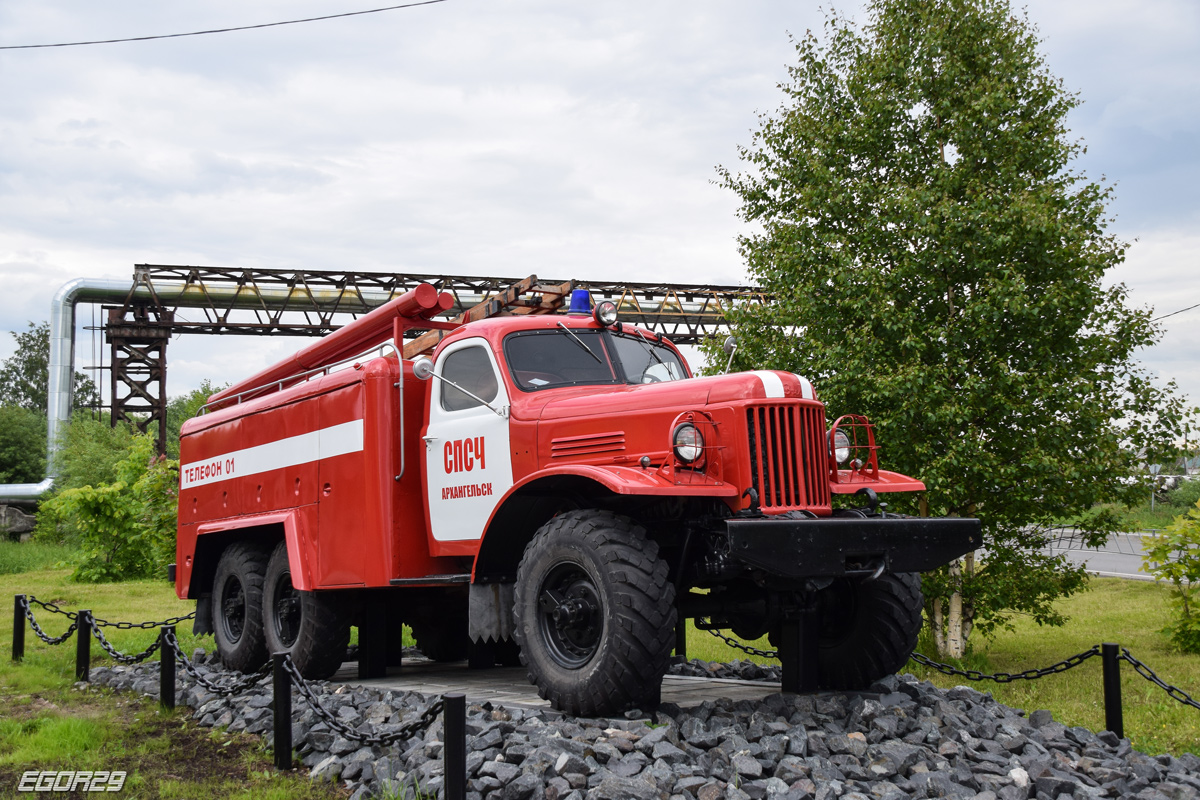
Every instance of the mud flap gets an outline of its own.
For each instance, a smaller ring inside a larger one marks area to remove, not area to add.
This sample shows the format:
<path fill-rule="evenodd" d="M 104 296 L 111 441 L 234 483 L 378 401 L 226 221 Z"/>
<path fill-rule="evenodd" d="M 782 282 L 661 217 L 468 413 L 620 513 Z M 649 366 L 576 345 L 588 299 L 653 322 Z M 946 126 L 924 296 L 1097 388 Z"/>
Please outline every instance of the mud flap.
<path fill-rule="evenodd" d="M 513 632 L 514 583 L 500 583 L 482 584 L 472 583 L 469 588 L 469 637 L 472 642 L 501 641 L 511 639 Z"/>
<path fill-rule="evenodd" d="M 200 595 L 196 603 L 196 615 L 193 622 L 193 634 L 197 636 L 207 634 L 212 634 L 214 630 L 212 616 L 212 602 L 210 593 L 205 593 Z"/>

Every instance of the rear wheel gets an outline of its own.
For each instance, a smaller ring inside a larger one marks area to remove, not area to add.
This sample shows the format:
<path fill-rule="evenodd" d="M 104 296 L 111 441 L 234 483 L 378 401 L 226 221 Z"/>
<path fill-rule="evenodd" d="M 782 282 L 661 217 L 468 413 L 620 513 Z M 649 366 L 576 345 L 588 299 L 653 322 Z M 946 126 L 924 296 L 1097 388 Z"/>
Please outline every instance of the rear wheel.
<path fill-rule="evenodd" d="M 220 557 L 215 575 L 211 603 L 214 633 L 218 654 L 226 666 L 244 672 L 253 672 L 265 664 L 268 656 L 263 634 L 262 597 L 264 577 L 267 568 L 268 554 L 264 546 L 251 542 L 238 542 L 227 547 Z"/>
<path fill-rule="evenodd" d="M 644 530 L 630 519 L 607 511 L 575 510 L 560 515 L 544 525 L 526 548 L 518 571 L 514 600 L 515 637 L 531 682 L 538 686 L 539 694 L 559 710 L 576 715 L 593 716 L 656 705 L 674 638 L 676 616 L 673 585 L 667 580 L 668 566 L 658 556 L 657 544 L 647 539 Z"/>
<path fill-rule="evenodd" d="M 288 652 L 299 671 L 306 679 L 325 679 L 333 675 L 341 665 L 346 653 L 350 635 L 349 621 L 338 603 L 326 593 L 298 591 L 293 587 L 285 542 L 280 542 L 270 557 L 263 586 L 263 625 L 269 653 Z"/>

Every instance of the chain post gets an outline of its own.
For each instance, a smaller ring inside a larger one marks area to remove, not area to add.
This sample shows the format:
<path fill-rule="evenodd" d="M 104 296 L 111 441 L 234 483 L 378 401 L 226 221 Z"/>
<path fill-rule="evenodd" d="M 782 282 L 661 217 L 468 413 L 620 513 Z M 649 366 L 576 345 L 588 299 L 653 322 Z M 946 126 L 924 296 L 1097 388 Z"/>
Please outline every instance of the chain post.
<path fill-rule="evenodd" d="M 273 714 L 274 766 L 280 770 L 290 770 L 292 766 L 292 720 L 291 697 L 291 679 L 285 666 L 289 656 L 285 651 L 272 654 L 273 680 Z"/>
<path fill-rule="evenodd" d="M 14 599 L 13 635 L 12 646 L 12 661 L 17 662 L 22 661 L 24 653 L 25 617 L 25 608 L 26 600 L 24 594 L 16 594 Z"/>
<path fill-rule="evenodd" d="M 90 659 L 90 644 L 92 637 L 92 619 L 90 610 L 79 610 L 76 619 L 77 626 L 76 635 L 77 644 L 76 655 L 76 681 L 89 681 Z"/>
<path fill-rule="evenodd" d="M 160 629 L 159 643 L 160 647 L 160 705 L 167 710 L 174 710 L 176 705 L 176 671 L 174 651 L 168 644 L 168 636 L 174 637 L 175 633 L 175 625 L 163 625 Z"/>
<path fill-rule="evenodd" d="M 1101 652 L 1103 668 L 1103 687 L 1106 725 L 1106 729 L 1113 733 L 1119 738 L 1124 738 L 1123 725 L 1123 713 L 1121 695 L 1120 656 L 1120 646 L 1115 643 L 1102 643 Z"/>
<path fill-rule="evenodd" d="M 445 789 L 444 800 L 466 800 L 466 712 L 465 695 L 461 693 L 448 693 L 443 696 L 443 713 L 444 727 L 443 734 Z"/>

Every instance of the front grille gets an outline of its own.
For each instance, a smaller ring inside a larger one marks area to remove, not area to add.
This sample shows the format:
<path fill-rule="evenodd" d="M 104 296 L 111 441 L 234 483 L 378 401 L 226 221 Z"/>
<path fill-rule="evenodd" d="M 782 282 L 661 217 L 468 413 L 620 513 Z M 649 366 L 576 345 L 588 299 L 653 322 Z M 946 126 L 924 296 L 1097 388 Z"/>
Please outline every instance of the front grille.
<path fill-rule="evenodd" d="M 751 484 L 758 494 L 764 513 L 779 513 L 786 510 L 830 505 L 823 408 L 818 405 L 790 403 L 746 408 L 750 458 Z"/>

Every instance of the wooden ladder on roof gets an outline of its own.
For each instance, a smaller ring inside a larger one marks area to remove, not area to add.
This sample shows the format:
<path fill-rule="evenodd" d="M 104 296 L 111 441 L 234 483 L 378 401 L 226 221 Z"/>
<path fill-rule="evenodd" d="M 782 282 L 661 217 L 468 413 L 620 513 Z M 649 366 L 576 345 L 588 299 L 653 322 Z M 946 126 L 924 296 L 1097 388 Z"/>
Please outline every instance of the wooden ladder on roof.
<path fill-rule="evenodd" d="M 450 322 L 458 325 L 498 316 L 521 315 L 540 315 L 556 313 L 569 299 L 575 283 L 571 280 L 560 284 L 539 284 L 536 275 L 531 275 L 488 297 L 479 303 L 455 317 Z M 430 330 L 405 344 L 403 350 L 404 359 L 412 359 L 420 355 L 430 353 L 447 333 L 442 330 Z"/>

